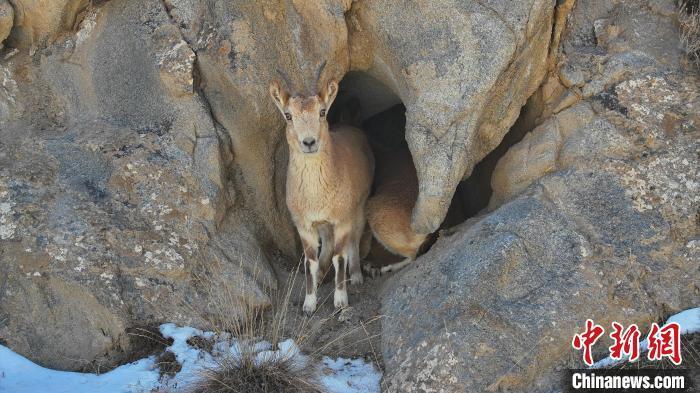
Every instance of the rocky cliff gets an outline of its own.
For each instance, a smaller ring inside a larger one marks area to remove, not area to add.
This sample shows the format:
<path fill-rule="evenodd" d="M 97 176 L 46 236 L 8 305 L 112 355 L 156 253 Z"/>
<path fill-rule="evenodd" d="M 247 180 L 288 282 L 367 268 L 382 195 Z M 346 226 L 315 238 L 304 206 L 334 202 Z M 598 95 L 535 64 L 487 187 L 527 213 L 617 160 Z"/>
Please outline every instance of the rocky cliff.
<path fill-rule="evenodd" d="M 398 104 L 405 105 L 405 137 L 419 178 L 419 197 L 412 216 L 412 228 L 423 233 L 436 232 L 454 204 L 455 191 L 485 157 L 496 165 L 481 188 L 469 192 L 490 195 L 489 206 L 464 223 L 440 232 L 438 242 L 411 267 L 390 277 L 382 290 L 382 347 L 386 391 L 551 390 L 557 369 L 571 365 L 570 337 L 586 318 L 645 323 L 700 302 L 699 188 L 700 82 L 680 44 L 676 5 L 671 0 L 463 1 L 333 0 L 309 1 L 140 0 L 66 1 L 0 0 L 0 338 L 15 350 L 48 366 L 69 369 L 122 361 L 135 348 L 128 329 L 166 321 L 207 326 L 218 282 L 234 288 L 233 296 L 255 307 L 268 307 L 271 292 L 280 286 L 275 270 L 295 265 L 301 251 L 283 199 L 287 156 L 283 122 L 266 93 L 270 79 L 281 79 L 291 90 L 313 94 L 320 80 L 338 79 L 345 92 L 361 100 L 363 121 Z M 513 144 L 507 135 L 520 115 L 524 137 Z"/>

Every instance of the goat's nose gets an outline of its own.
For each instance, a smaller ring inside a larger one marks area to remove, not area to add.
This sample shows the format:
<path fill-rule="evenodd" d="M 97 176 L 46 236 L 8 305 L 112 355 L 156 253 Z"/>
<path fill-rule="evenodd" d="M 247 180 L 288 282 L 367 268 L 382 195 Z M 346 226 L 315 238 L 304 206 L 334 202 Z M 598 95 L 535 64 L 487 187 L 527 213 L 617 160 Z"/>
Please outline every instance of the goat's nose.
<path fill-rule="evenodd" d="M 308 148 L 312 148 L 316 143 L 316 139 L 311 137 L 308 137 L 303 140 L 302 144 Z"/>

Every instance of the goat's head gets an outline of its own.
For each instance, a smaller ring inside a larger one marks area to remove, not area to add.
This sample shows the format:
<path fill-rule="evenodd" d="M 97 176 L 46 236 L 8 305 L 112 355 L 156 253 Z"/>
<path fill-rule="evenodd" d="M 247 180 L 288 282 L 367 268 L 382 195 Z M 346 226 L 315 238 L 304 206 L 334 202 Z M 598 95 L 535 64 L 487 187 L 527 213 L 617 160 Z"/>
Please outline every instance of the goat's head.
<path fill-rule="evenodd" d="M 328 128 L 327 113 L 338 92 L 338 85 L 337 81 L 331 81 L 321 88 L 319 93 L 312 96 L 290 96 L 289 92 L 282 87 L 278 81 L 273 81 L 268 89 L 276 105 L 286 120 L 286 137 L 291 149 L 297 149 L 304 154 L 312 154 L 322 150 L 330 137 Z"/>

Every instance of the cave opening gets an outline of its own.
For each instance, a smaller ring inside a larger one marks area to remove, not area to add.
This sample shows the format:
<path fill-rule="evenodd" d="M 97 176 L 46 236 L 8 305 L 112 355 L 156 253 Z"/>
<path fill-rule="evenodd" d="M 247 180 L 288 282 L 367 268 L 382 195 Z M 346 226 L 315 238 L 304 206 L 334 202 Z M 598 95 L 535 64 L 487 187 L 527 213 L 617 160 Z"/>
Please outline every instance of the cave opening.
<path fill-rule="evenodd" d="M 512 146 L 518 143 L 541 121 L 540 117 L 542 113 L 542 102 L 541 91 L 538 90 L 534 95 L 530 97 L 522 108 L 518 117 L 496 148 L 484 157 L 474 168 L 469 176 L 458 184 L 446 217 L 442 224 L 440 229 L 447 229 L 455 226 L 487 210 L 493 191 L 491 182 L 496 165 Z"/>
<path fill-rule="evenodd" d="M 392 170 L 402 170 L 401 166 L 414 165 L 405 137 L 406 127 L 406 108 L 400 97 L 382 82 L 365 72 L 355 71 L 348 73 L 340 82 L 338 95 L 328 114 L 329 125 L 347 124 L 361 128 L 365 133 L 374 154 L 376 163 L 375 178 L 372 193 L 376 192 L 378 181 L 382 181 L 377 175 L 384 165 Z M 533 128 L 534 118 L 538 112 L 530 99 L 523 108 L 519 117 L 498 146 L 475 166 L 470 176 L 459 183 L 452 199 L 450 207 L 440 229 L 448 229 L 460 224 L 484 211 L 488 206 L 492 193 L 491 178 L 497 162 L 506 153 L 508 149 L 523 138 L 525 134 Z M 375 264 L 382 265 L 399 261 L 404 258 L 391 253 L 375 239 L 371 243 L 371 247 L 365 259 Z M 397 155 L 390 152 L 403 152 L 399 156 L 408 158 L 387 165 L 390 156 L 395 162 Z M 434 241 L 434 236 L 432 242 L 428 240 L 421 253 L 427 252 Z"/>

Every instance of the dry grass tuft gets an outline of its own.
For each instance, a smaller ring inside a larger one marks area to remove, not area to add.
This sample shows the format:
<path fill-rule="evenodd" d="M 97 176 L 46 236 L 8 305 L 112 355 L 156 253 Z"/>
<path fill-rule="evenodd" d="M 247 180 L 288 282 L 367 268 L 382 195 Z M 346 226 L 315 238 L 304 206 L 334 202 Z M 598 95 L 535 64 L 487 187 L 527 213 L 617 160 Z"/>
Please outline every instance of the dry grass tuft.
<path fill-rule="evenodd" d="M 207 311 L 190 304 L 183 298 L 183 302 L 190 312 L 208 322 L 219 337 L 229 337 L 236 340 L 239 356 L 234 358 L 230 356 L 216 359 L 216 366 L 202 371 L 197 381 L 192 382 L 187 388 L 188 393 L 290 392 L 295 393 L 320 393 L 325 391 L 319 380 L 319 368 L 322 350 L 360 330 L 367 332 L 366 326 L 381 319 L 376 317 L 340 332 L 336 338 L 305 355 L 286 354 L 282 351 L 262 362 L 257 361 L 259 351 L 255 346 L 263 340 L 270 343 L 273 351 L 277 349 L 279 343 L 286 339 L 292 339 L 299 348 L 303 347 L 307 339 L 325 327 L 327 321 L 337 317 L 338 311 L 325 318 L 304 317 L 300 320 L 291 317 L 289 307 L 294 307 L 291 300 L 296 281 L 303 267 L 300 263 L 287 278 L 286 283 L 280 286 L 285 290 L 272 290 L 273 285 L 265 285 L 273 306 L 263 308 L 240 296 L 240 281 L 223 278 L 215 266 L 199 266 L 195 275 L 198 286 L 205 298 L 209 299 Z M 250 276 L 242 280 L 258 281 L 257 263 L 253 263 Z M 193 340 L 190 344 L 205 350 L 212 344 Z M 370 340 L 375 337 L 368 337 L 362 340 Z"/>
<path fill-rule="evenodd" d="M 198 379 L 189 386 L 188 393 L 256 393 L 270 392 L 319 393 L 324 392 L 317 375 L 317 359 L 306 356 L 303 362 L 293 353 L 284 353 L 268 358 L 263 361 L 256 361 L 259 350 L 256 349 L 256 344 L 264 340 L 270 342 L 274 351 L 284 338 L 284 330 L 287 320 L 293 283 L 299 272 L 298 267 L 290 276 L 286 286 L 287 292 L 276 291 L 271 294 L 272 306 L 267 309 L 251 303 L 249 299 L 241 298 L 237 282 L 225 279 L 221 280 L 221 276 L 212 266 L 201 266 L 200 273 L 195 275 L 198 282 L 198 287 L 206 291 L 205 296 L 210 300 L 207 311 L 191 309 L 210 323 L 219 337 L 230 337 L 236 340 L 239 356 L 227 356 L 216 359 L 216 366 L 202 371 Z M 299 335 L 291 338 L 299 345 L 304 338 L 303 333 L 308 330 L 307 320 L 295 330 Z M 255 261 L 250 276 L 242 279 L 258 282 L 257 266 L 259 261 Z M 206 351 L 212 343 L 191 342 Z M 268 289 L 273 286 L 265 285 Z"/>
<path fill-rule="evenodd" d="M 689 1 L 681 1 L 679 6 L 678 15 L 678 19 L 680 26 L 680 40 L 685 52 L 691 61 L 700 69 L 700 6 L 697 0 L 691 0 Z"/>
<path fill-rule="evenodd" d="M 316 373 L 316 368 L 314 362 L 307 362 L 300 364 L 291 356 L 281 356 L 256 364 L 254 356 L 244 353 L 241 359 L 228 358 L 220 361 L 216 367 L 202 372 L 201 379 L 192 386 L 191 393 L 266 393 L 279 392 L 302 393 L 323 393 L 325 389 L 321 386 Z"/>
<path fill-rule="evenodd" d="M 299 345 L 303 337 L 302 332 L 309 328 L 305 323 L 294 330 L 299 333 L 299 337 L 284 337 L 284 329 L 287 323 L 293 281 L 297 276 L 299 271 L 298 267 L 290 276 L 286 286 L 287 292 L 268 290 L 271 303 L 271 307 L 262 307 L 241 296 L 240 286 L 246 281 L 259 282 L 258 261 L 254 261 L 249 277 L 241 277 L 237 280 L 223 277 L 215 267 L 208 266 L 202 267 L 200 272 L 194 274 L 197 282 L 197 287 L 204 291 L 204 297 L 209 299 L 207 310 L 198 309 L 184 302 L 193 314 L 198 315 L 210 324 L 212 329 L 221 337 L 229 335 L 239 340 L 239 344 L 241 353 L 255 352 L 254 346 L 258 342 L 265 340 L 271 343 L 274 349 L 278 343 L 287 338 L 292 338 Z M 263 283 L 263 287 L 270 288 L 274 286 Z"/>

